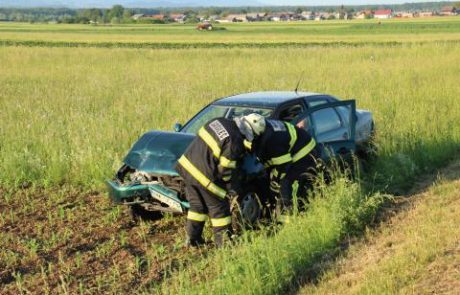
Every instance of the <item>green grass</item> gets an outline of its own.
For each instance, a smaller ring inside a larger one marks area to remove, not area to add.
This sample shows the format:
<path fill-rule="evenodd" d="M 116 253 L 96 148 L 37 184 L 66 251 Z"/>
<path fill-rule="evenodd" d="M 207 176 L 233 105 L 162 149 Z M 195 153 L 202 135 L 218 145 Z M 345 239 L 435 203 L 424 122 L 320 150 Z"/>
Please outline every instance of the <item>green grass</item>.
<path fill-rule="evenodd" d="M 394 218 L 377 232 L 371 232 L 367 234 L 365 240 L 355 245 L 334 263 L 331 268 L 322 275 L 318 285 L 308 284 L 301 290 L 300 294 L 330 294 L 330 290 L 340 294 L 456 294 L 460 285 L 460 277 L 458 271 L 458 266 L 460 255 L 458 244 L 460 233 L 458 227 L 460 212 L 460 164 L 457 160 L 455 168 L 451 168 L 452 179 L 441 179 L 424 193 L 415 197 L 416 199 L 406 212 Z"/>
<path fill-rule="evenodd" d="M 230 25 L 226 31 L 195 32 L 193 27 L 173 26 L 131 26 L 101 27 L 54 25 L 0 24 L 0 40 L 43 42 L 43 47 L 0 46 L 0 161 L 2 169 L 0 176 L 0 285 L 1 293 L 33 292 L 38 293 L 110 293 L 147 292 L 178 293 L 195 292 L 272 294 L 284 291 L 325 254 L 336 249 L 338 240 L 361 229 L 373 218 L 385 192 L 403 193 L 423 174 L 443 166 L 459 152 L 460 140 L 460 87 L 457 76 L 460 71 L 457 18 L 429 20 L 374 22 L 346 22 Z M 269 230 L 247 233 L 240 245 L 228 250 L 196 252 L 181 250 L 184 232 L 180 219 L 167 218 L 160 222 L 131 229 L 126 211 L 110 206 L 104 192 L 103 181 L 115 172 L 128 149 L 141 134 L 152 129 L 170 130 L 175 122 L 184 122 L 213 99 L 236 93 L 264 90 L 292 90 L 303 70 L 306 74 L 300 89 L 356 99 L 358 108 L 372 110 L 377 128 L 378 158 L 366 176 L 364 186 L 338 178 L 332 185 L 319 187 L 309 210 L 272 235 Z M 156 44 L 171 43 L 256 44 L 250 48 L 153 49 L 117 48 L 119 42 Z M 112 48 L 47 48 L 50 42 L 108 42 Z M 302 47 L 260 48 L 259 43 L 302 42 Z M 399 46 L 381 46 L 365 42 L 400 42 Z M 353 46 L 329 46 L 330 43 L 347 41 Z M 423 33 L 432 21 L 437 30 Z M 304 47 L 307 42 L 321 42 L 318 46 Z M 343 31 L 346 27 L 351 30 L 349 36 Z"/>
<path fill-rule="evenodd" d="M 175 121 L 184 122 L 213 99 L 235 93 L 263 90 L 280 90 L 293 89 L 301 71 L 307 70 L 302 89 L 333 94 L 342 98 L 356 98 L 358 107 L 372 110 L 378 131 L 379 161 L 377 178 L 385 179 L 391 176 L 390 183 L 405 186 L 411 176 L 430 169 L 447 160 L 458 147 L 460 136 L 458 121 L 460 110 L 457 98 L 460 93 L 456 74 L 460 70 L 456 45 L 417 45 L 410 48 L 353 48 L 269 49 L 247 49 L 229 50 L 219 49 L 185 50 L 78 49 L 51 49 L 10 47 L 0 48 L 0 63 L 4 66 L 0 76 L 1 137 L 0 158 L 5 171 L 0 176 L 0 183 L 5 187 L 20 186 L 26 183 L 42 186 L 70 184 L 85 188 L 99 188 L 102 180 L 110 176 L 119 165 L 123 156 L 138 136 L 151 129 L 170 130 Z M 398 175 L 393 175 L 396 168 L 402 165 Z"/>
<path fill-rule="evenodd" d="M 455 17 L 447 18 L 418 19 L 410 20 L 386 20 L 382 21 L 374 20 L 332 21 L 317 22 L 313 21 L 280 23 L 267 22 L 253 23 L 217 24 L 218 30 L 210 32 L 202 32 L 195 29 L 195 25 L 172 24 L 168 25 L 121 25 L 109 26 L 73 25 L 47 25 L 8 23 L 0 23 L 0 40 L 33 41 L 87 42 L 96 43 L 100 42 L 129 43 L 251 43 L 272 43 L 289 42 L 293 43 L 342 42 L 364 43 L 369 42 L 407 42 L 459 40 L 460 36 L 460 19 Z"/>
<path fill-rule="evenodd" d="M 166 280 L 156 292 L 164 294 L 281 294 L 288 290 L 292 283 L 317 261 L 320 256 L 327 252 L 335 249 L 337 244 L 344 234 L 349 233 L 364 223 L 369 222 L 368 217 L 373 216 L 385 198 L 380 195 L 367 196 L 356 183 L 351 183 L 342 177 L 332 183 L 319 185 L 314 193 L 315 199 L 311 198 L 307 213 L 291 218 L 289 223 L 273 235 L 270 230 L 255 234 L 246 233 L 241 244 L 222 251 L 218 251 L 206 258 L 189 265 L 172 275 L 171 279 Z M 153 290 L 146 288 L 142 293 L 149 294 Z"/>

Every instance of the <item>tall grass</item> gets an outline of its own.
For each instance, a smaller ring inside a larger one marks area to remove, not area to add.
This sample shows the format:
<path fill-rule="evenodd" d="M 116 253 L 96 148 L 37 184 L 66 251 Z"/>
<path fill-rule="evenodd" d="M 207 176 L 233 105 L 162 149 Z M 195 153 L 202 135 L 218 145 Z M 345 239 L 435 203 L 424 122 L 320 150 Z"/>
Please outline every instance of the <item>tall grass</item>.
<path fill-rule="evenodd" d="M 342 98 L 356 98 L 358 107 L 372 110 L 376 124 L 378 155 L 365 187 L 401 192 L 408 188 L 419 174 L 441 166 L 459 151 L 460 137 L 460 87 L 458 80 L 460 61 L 457 43 L 433 43 L 395 47 L 364 46 L 360 47 L 201 49 L 164 50 L 107 48 L 46 48 L 0 47 L 0 179 L 1 207 L 9 210 L 0 212 L 0 224 L 6 225 L 1 256 L 6 260 L 7 272 L 2 279 L 15 280 L 18 291 L 35 286 L 38 280 L 61 290 L 80 291 L 89 286 L 88 293 L 125 293 L 138 287 L 138 280 L 143 280 L 140 292 L 185 293 L 234 293 L 271 294 L 282 292 L 323 254 L 334 249 L 343 236 L 364 226 L 373 216 L 383 198 L 380 193 L 369 193 L 357 184 L 338 177 L 328 186 L 319 186 L 307 210 L 273 235 L 268 231 L 247 234 L 236 247 L 208 253 L 208 257 L 200 261 L 181 253 L 179 233 L 168 238 L 171 245 L 150 245 L 146 237 L 147 227 L 131 231 L 128 238 L 121 231 L 123 221 L 117 208 L 104 213 L 105 201 L 94 201 L 78 192 L 91 189 L 102 190 L 102 179 L 110 177 L 133 142 L 143 133 L 151 129 L 170 130 L 174 122 L 184 122 L 213 99 L 232 94 L 252 91 L 293 89 L 302 71 L 306 72 L 301 89 L 332 94 Z M 186 263 L 189 267 L 170 272 L 163 284 L 156 284 L 148 272 L 156 270 L 150 263 L 168 254 L 171 248 L 197 264 Z M 53 253 L 55 247 L 67 250 L 77 269 L 58 270 L 48 266 L 42 279 L 21 269 L 39 257 L 46 263 L 49 258 L 43 250 L 48 248 L 57 265 L 68 266 L 60 251 Z M 70 27 L 72 32 L 23 33 L 9 32 L 6 26 L 0 28 L 0 40 L 7 35 L 30 36 L 35 40 L 64 39 L 85 36 L 81 26 Z M 111 271 L 74 277 L 84 260 L 94 262 L 93 256 Z M 318 38 L 360 40 L 388 38 L 383 27 L 378 35 L 325 35 Z M 35 220 L 39 227 L 21 231 L 14 227 L 25 219 L 38 214 L 48 215 L 48 221 Z M 456 32 L 441 34 L 409 35 L 412 40 L 451 40 Z M 87 237 L 94 241 L 94 250 L 88 249 L 83 258 L 67 247 L 79 248 Z M 265 34 L 262 23 L 260 35 L 243 32 L 236 39 L 226 36 L 224 41 L 245 40 L 252 42 Z M 123 253 L 138 235 L 146 252 Z M 125 38 L 130 39 L 129 33 L 121 37 L 115 33 L 112 39 L 103 34 L 88 35 L 91 42 Z M 15 248 L 26 240 L 27 259 L 22 260 Z M 51 190 L 23 190 L 16 193 L 9 189 L 30 186 L 51 188 Z M 271 35 L 278 41 L 297 39 L 299 32 L 291 36 Z M 401 32 L 390 37 L 402 40 L 408 36 Z M 77 233 L 82 224 L 87 225 L 83 235 Z M 107 267 L 113 253 L 119 256 Z M 149 38 L 167 39 L 168 34 Z M 76 210 L 66 201 L 79 204 Z M 66 242 L 76 236 L 70 247 Z M 46 192 L 59 191 L 57 196 Z M 340 21 L 329 25 L 341 26 Z M 71 220 L 74 226 L 65 226 Z"/>
<path fill-rule="evenodd" d="M 377 232 L 369 232 L 364 243 L 359 243 L 347 251 L 347 255 L 339 259 L 330 270 L 326 271 L 317 285 L 307 285 L 299 294 L 330 294 L 332 289 L 338 294 L 455 294 L 459 288 L 458 273 L 458 243 L 460 235 L 457 225 L 460 220 L 460 183 L 458 179 L 460 175 L 459 165 L 457 160 L 457 166 L 452 169 L 454 182 L 450 179 L 439 181 L 423 194 L 418 196 L 409 210 L 394 218 Z"/>
<path fill-rule="evenodd" d="M 166 50 L 90 49 L 0 48 L 0 85 L 0 160 L 3 170 L 0 176 L 0 184 L 4 187 L 29 185 L 52 186 L 66 183 L 85 188 L 100 188 L 101 181 L 112 174 L 131 145 L 142 133 L 152 129 L 170 130 L 175 121 L 184 122 L 213 99 L 235 93 L 264 90 L 292 90 L 302 71 L 307 70 L 301 89 L 332 94 L 342 98 L 356 98 L 358 107 L 372 110 L 376 122 L 379 151 L 378 164 L 373 179 L 404 187 L 414 175 L 440 165 L 458 148 L 460 140 L 460 112 L 458 75 L 460 67 L 457 45 L 431 45 L 407 48 L 321 48 L 299 49 L 240 49 Z"/>
<path fill-rule="evenodd" d="M 317 198 L 311 198 L 307 213 L 294 217 L 280 230 L 274 234 L 269 231 L 264 231 L 258 235 L 247 233 L 240 245 L 214 253 L 209 257 L 176 272 L 155 291 L 166 294 L 280 294 L 287 290 L 299 277 L 304 277 L 306 273 L 321 256 L 334 249 L 344 234 L 369 221 L 367 217 L 375 215 L 376 211 L 384 200 L 384 196 L 378 194 L 369 196 L 362 192 L 358 184 L 349 182 L 344 178 L 336 178 L 333 183 L 326 184 L 322 182 L 311 195 Z M 148 295 L 152 290 L 146 289 L 142 292 Z"/>

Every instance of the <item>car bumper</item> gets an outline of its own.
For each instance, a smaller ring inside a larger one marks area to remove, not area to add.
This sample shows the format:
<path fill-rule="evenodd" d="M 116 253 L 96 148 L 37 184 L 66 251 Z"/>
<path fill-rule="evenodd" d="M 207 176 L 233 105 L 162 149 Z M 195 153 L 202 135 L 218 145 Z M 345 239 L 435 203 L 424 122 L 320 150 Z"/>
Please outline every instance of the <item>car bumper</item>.
<path fill-rule="evenodd" d="M 136 204 L 140 204 L 144 203 L 146 199 L 150 196 L 150 192 L 148 186 L 148 185 L 139 184 L 126 186 L 127 185 L 121 185 L 114 181 L 110 180 L 106 182 L 109 196 L 112 201 L 116 204 L 124 204 L 129 205 Z"/>
<path fill-rule="evenodd" d="M 189 208 L 189 203 L 180 199 L 177 192 L 171 189 L 156 183 L 150 184 L 121 185 L 117 181 L 107 181 L 108 193 L 111 199 L 115 204 L 126 205 L 130 205 L 147 203 L 155 200 L 170 208 L 173 212 L 182 213 Z"/>

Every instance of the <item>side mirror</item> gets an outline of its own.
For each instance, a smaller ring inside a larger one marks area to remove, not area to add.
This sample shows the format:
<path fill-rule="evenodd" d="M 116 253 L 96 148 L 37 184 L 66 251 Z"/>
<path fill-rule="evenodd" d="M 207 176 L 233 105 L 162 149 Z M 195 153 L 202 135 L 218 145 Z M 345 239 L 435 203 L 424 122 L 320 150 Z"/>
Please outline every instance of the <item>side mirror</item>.
<path fill-rule="evenodd" d="M 173 128 L 175 132 L 179 132 L 182 128 L 183 127 L 182 124 L 178 123 L 175 123 L 173 127 Z"/>

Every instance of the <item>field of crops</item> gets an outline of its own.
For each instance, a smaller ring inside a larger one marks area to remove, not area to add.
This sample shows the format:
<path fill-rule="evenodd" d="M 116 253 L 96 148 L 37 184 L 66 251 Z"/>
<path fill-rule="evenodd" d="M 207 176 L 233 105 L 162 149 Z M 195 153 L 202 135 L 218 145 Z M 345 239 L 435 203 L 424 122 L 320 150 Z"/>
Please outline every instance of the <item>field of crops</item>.
<path fill-rule="evenodd" d="M 274 294 L 290 289 L 301 275 L 306 275 L 322 254 L 337 251 L 344 237 L 359 232 L 372 220 L 387 194 L 404 194 L 420 176 L 443 166 L 460 153 L 460 17 L 407 21 L 370 21 L 276 24 L 235 24 L 213 32 L 198 32 L 191 26 L 168 25 L 99 27 L 76 25 L 0 24 L 0 218 L 0 294 L 37 293 L 99 294 L 103 293 L 150 292 L 177 294 Z M 119 166 L 123 155 L 140 135 L 151 129 L 171 130 L 174 122 L 184 122 L 213 99 L 236 93 L 263 90 L 293 90 L 302 71 L 306 71 L 301 90 L 332 94 L 343 99 L 356 98 L 358 107 L 372 110 L 376 122 L 378 157 L 360 183 L 339 177 L 328 186 L 319 186 L 308 210 L 283 228 L 271 228 L 245 234 L 235 248 L 220 250 L 186 250 L 182 248 L 184 238 L 183 219 L 169 216 L 161 221 L 133 226 L 125 209 L 112 207 L 104 192 L 103 180 L 110 177 Z M 191 48 L 183 48 L 181 44 L 199 44 Z"/>
<path fill-rule="evenodd" d="M 444 18 L 386 21 L 368 20 L 313 22 L 314 21 L 300 22 L 274 23 L 270 22 L 254 23 L 216 24 L 212 32 L 195 30 L 195 25 L 174 24 L 157 26 L 147 25 L 101 25 L 97 26 L 79 25 L 15 24 L 1 24 L 0 29 L 0 43 L 7 41 L 13 44 L 19 42 L 26 45 L 42 44 L 42 46 L 117 46 L 139 47 L 146 46 L 198 46 L 202 47 L 231 45 L 248 46 L 255 44 L 259 47 L 264 47 L 292 43 L 298 46 L 334 44 L 345 44 L 357 46 L 370 43 L 387 44 L 396 44 L 414 42 L 439 41 L 460 41 L 460 23 L 456 17 Z"/>

